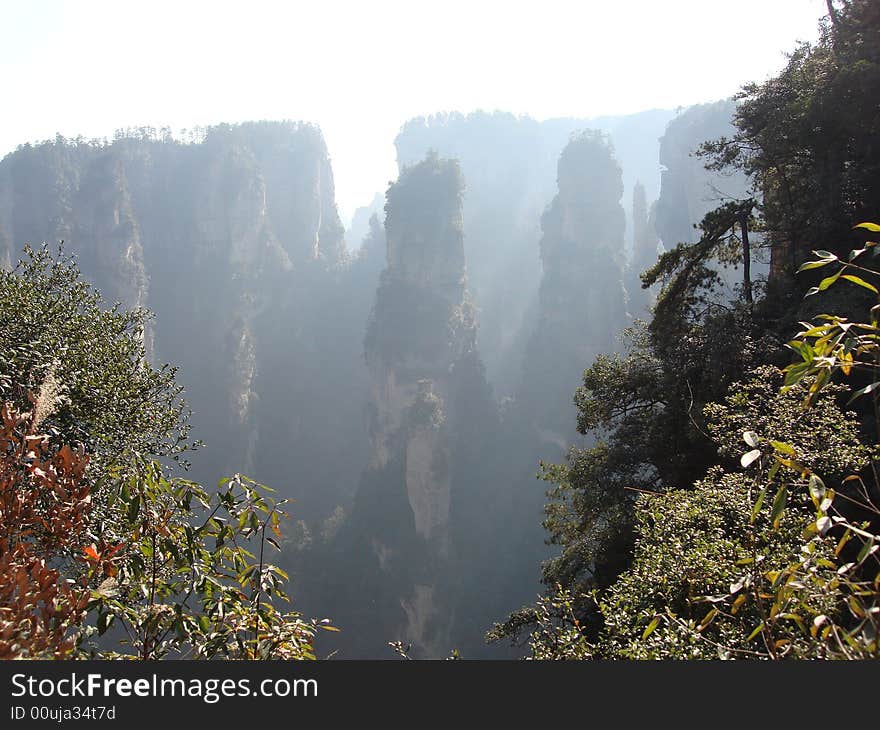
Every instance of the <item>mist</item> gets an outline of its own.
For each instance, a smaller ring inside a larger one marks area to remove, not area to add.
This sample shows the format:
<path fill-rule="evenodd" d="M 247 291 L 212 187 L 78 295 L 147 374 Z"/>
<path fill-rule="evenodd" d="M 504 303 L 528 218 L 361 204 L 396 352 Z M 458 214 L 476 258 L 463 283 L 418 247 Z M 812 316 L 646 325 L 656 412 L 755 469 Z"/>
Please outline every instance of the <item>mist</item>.
<path fill-rule="evenodd" d="M 548 538 L 546 467 L 605 444 L 609 434 L 584 423 L 584 371 L 603 358 L 625 357 L 651 317 L 667 278 L 641 279 L 665 253 L 706 240 L 700 223 L 721 204 L 757 196 L 747 171 L 711 170 L 697 153 L 702 145 L 737 134 L 738 88 L 779 74 L 797 40 L 815 41 L 824 2 L 738 3 L 736 14 L 710 3 L 541 4 L 420 4 L 224 5 L 76 6 L 41 2 L 19 6 L 0 35 L 8 119 L 0 142 L 0 267 L 12 271 L 25 245 L 62 244 L 106 304 L 152 312 L 142 336 L 148 364 L 175 366 L 199 444 L 186 469 L 169 462 L 168 472 L 208 485 L 240 472 L 291 500 L 280 532 L 278 564 L 289 574 L 292 605 L 306 616 L 330 617 L 340 631 L 317 636 L 316 653 L 338 659 L 446 658 L 452 651 L 467 659 L 518 658 L 529 653 L 523 642 L 486 641 L 487 631 L 546 593 L 560 538 Z M 722 297 L 740 297 L 744 269 L 730 254 L 705 266 Z M 749 260 L 751 278 L 762 283 L 774 274 L 764 249 Z"/>

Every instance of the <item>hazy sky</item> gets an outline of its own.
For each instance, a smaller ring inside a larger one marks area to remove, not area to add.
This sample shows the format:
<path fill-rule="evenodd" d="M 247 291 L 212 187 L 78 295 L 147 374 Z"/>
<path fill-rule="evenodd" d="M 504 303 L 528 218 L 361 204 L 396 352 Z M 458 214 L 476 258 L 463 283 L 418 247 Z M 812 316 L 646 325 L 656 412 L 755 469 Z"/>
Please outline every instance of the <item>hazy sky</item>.
<path fill-rule="evenodd" d="M 392 138 L 406 119 L 439 111 L 504 110 L 536 117 L 597 116 L 710 101 L 730 95 L 745 81 L 760 81 L 780 69 L 797 40 L 814 40 L 824 0 L 504 0 L 315 1 L 311 2 L 116 0 L 0 0 L 0 93 L 4 102 L 0 131 L 0 156 L 24 142 L 64 135 L 106 136 L 123 126 L 186 127 L 258 119 L 303 119 L 321 125 L 333 160 L 340 211 L 345 219 L 396 176 Z"/>

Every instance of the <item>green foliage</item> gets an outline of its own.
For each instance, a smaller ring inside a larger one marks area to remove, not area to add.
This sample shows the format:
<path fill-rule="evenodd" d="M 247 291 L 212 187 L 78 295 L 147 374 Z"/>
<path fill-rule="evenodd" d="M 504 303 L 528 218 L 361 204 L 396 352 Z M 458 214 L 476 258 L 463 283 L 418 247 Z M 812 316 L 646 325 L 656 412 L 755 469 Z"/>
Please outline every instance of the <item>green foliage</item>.
<path fill-rule="evenodd" d="M 502 624 L 497 624 L 487 633 L 488 641 L 497 641 L 509 636 L 517 636 L 526 626 L 531 630 L 528 641 L 529 651 L 527 659 L 538 660 L 573 660 L 590 659 L 595 657 L 595 650 L 584 636 L 584 627 L 578 617 L 577 601 L 572 593 L 557 585 L 554 592 L 546 596 L 539 596 L 535 606 L 522 609 L 514 613 Z"/>
<path fill-rule="evenodd" d="M 730 466 L 738 463 L 743 452 L 743 433 L 749 433 L 753 448 L 772 442 L 787 444 L 790 449 L 786 456 L 804 467 L 836 480 L 842 479 L 853 470 L 862 469 L 872 457 L 872 450 L 860 442 L 860 425 L 854 412 L 843 412 L 834 403 L 848 391 L 844 386 L 830 386 L 826 388 L 817 407 L 806 411 L 801 407 L 812 386 L 809 382 L 789 389 L 783 388 L 783 373 L 773 366 L 762 366 L 750 373 L 748 381 L 733 383 L 729 394 L 722 403 L 713 403 L 706 406 L 707 429 L 719 446 L 718 453 Z"/>
<path fill-rule="evenodd" d="M 116 622 L 124 629 L 122 643 L 129 653 L 99 652 L 100 656 L 154 659 L 170 656 L 183 658 L 282 659 L 315 659 L 311 643 L 317 628 L 336 630 L 325 622 L 306 621 L 297 613 L 283 613 L 277 603 L 288 601 L 282 586 L 288 577 L 284 571 L 264 558 L 266 544 L 280 550 L 282 504 L 264 496 L 265 488 L 240 475 L 220 481 L 220 490 L 213 494 L 191 481 L 166 479 L 155 462 L 134 470 L 135 476 L 113 473 L 100 488 L 110 492 L 108 501 L 113 509 L 112 534 L 102 531 L 97 543 L 85 551 L 92 594 L 88 608 L 96 614 L 96 631 L 101 636 Z"/>
<path fill-rule="evenodd" d="M 828 656 L 844 658 L 880 657 L 880 573 L 880 488 L 876 468 L 857 470 L 845 475 L 819 469 L 800 460 L 787 443 L 771 442 L 773 449 L 770 473 L 782 466 L 805 482 L 815 509 L 814 517 L 804 531 L 803 553 L 810 557 L 817 542 L 833 534 L 836 539 L 834 576 L 820 583 L 821 587 L 836 599 L 837 614 L 816 614 L 809 629 L 812 636 L 821 638 Z M 853 393 L 850 402 L 869 395 L 873 406 L 875 434 L 880 432 L 880 412 L 877 389 L 880 342 L 877 337 L 879 304 L 870 309 L 870 322 L 854 322 L 836 315 L 818 315 L 819 325 L 803 323 L 805 328 L 787 345 L 802 358 L 786 368 L 785 390 L 803 389 L 803 382 L 808 381 L 810 385 L 802 403 L 808 415 L 824 397 L 841 387 L 829 384 L 836 372 L 856 379 L 864 370 L 872 382 Z M 863 248 L 852 250 L 845 261 L 827 251 L 815 251 L 818 259 L 800 266 L 801 272 L 834 264 L 837 270 L 806 295 L 827 291 L 842 279 L 878 294 L 876 287 L 854 274 L 854 269 L 876 281 L 880 274 L 861 259 L 876 255 L 876 242 L 868 241 Z M 816 580 L 802 560 L 789 566 L 786 572 L 787 580 L 797 584 Z M 861 223 L 856 226 L 872 235 L 880 231 L 876 223 Z M 780 593 L 778 577 L 770 586 Z M 837 490 L 826 487 L 826 481 L 837 484 Z"/>
<path fill-rule="evenodd" d="M 609 585 L 630 560 L 633 536 L 633 505 L 638 492 L 662 490 L 666 485 L 688 485 L 700 478 L 717 459 L 716 447 L 711 440 L 702 410 L 705 401 L 722 397 L 731 381 L 754 364 L 758 349 L 749 333 L 752 321 L 746 312 L 734 311 L 708 317 L 690 329 L 685 340 L 676 347 L 657 344 L 657 339 L 638 326 L 628 331 L 629 351 L 624 355 L 600 355 L 584 373 L 582 386 L 577 389 L 574 400 L 578 410 L 578 430 L 598 439 L 593 447 L 571 449 L 566 465 L 543 465 L 543 477 L 555 485 L 548 493 L 545 524 L 551 543 L 561 547 L 561 553 L 544 564 L 544 582 L 575 591 L 589 587 Z"/>
<path fill-rule="evenodd" d="M 215 494 L 191 481 L 169 478 L 156 458 L 177 458 L 191 445 L 187 438 L 187 412 L 172 368 L 153 369 L 147 361 L 142 339 L 146 313 L 102 309 L 100 295 L 80 279 L 76 266 L 61 254 L 54 259 L 45 245 L 40 251 L 26 250 L 26 258 L 14 271 L 0 271 L 0 398 L 28 406 L 29 435 L 39 427 L 47 435 L 27 437 L 40 442 L 44 464 L 68 463 L 75 447 L 82 465 L 61 495 L 77 494 L 76 505 L 88 504 L 87 513 L 80 510 L 76 529 L 39 558 L 50 561 L 64 581 L 87 589 L 84 627 L 76 636 L 76 655 L 152 659 L 167 657 L 266 659 L 314 659 L 312 640 L 318 628 L 336 630 L 326 622 L 306 621 L 297 613 L 281 611 L 287 574 L 266 559 L 266 545 L 280 549 L 282 506 L 264 495 L 265 488 L 241 476 L 222 481 Z M 59 655 L 72 650 L 62 631 L 58 647 L 47 647 Z M 125 651 L 108 650 L 107 644 L 120 636 Z M 41 480 L 50 468 L 32 470 Z"/>
<path fill-rule="evenodd" d="M 876 418 L 880 383 L 878 337 L 880 330 L 880 292 L 872 282 L 880 283 L 880 271 L 868 267 L 877 266 L 878 242 L 867 240 L 862 248 L 852 250 L 845 260 L 828 251 L 813 251 L 820 258 L 805 263 L 800 267 L 799 272 L 830 266 L 835 270 L 823 278 L 819 285 L 808 290 L 807 297 L 828 290 L 840 280 L 847 281 L 874 294 L 878 299 L 878 304 L 871 308 L 869 322 L 859 322 L 837 315 L 821 314 L 816 317 L 818 324 L 801 323 L 804 328 L 787 345 L 801 360 L 786 368 L 786 386 L 791 385 L 808 376 L 815 378 L 805 403 L 809 405 L 838 371 L 846 376 L 867 377 L 872 381 L 856 391 L 853 398 L 871 394 Z M 875 223 L 862 223 L 855 226 L 873 236 L 880 228 Z"/>
<path fill-rule="evenodd" d="M 759 472 L 714 467 L 691 488 L 640 494 L 635 502 L 632 529 L 636 537 L 631 566 L 605 589 L 567 591 L 561 586 L 536 606 L 511 616 L 506 624 L 495 628 L 492 638 L 516 635 L 528 627 L 533 658 L 656 658 L 819 657 L 829 655 L 827 637 L 810 629 L 819 616 L 828 626 L 845 625 L 852 591 L 844 591 L 835 554 L 837 538 L 826 530 L 808 532 L 805 546 L 804 527 L 815 523 L 814 509 L 826 496 L 814 501 L 805 462 L 842 474 L 863 469 L 874 452 L 859 443 L 856 425 L 839 410 L 832 392 L 824 393 L 808 415 L 800 410 L 807 384 L 780 393 L 781 373 L 764 367 L 747 384 L 734 383 L 726 402 L 706 407 L 709 431 L 717 438 L 722 455 L 742 452 L 744 422 L 756 429 L 745 431 L 745 447 L 757 447 Z M 617 526 L 611 517 L 607 524 L 587 525 L 580 535 L 574 527 L 568 545 L 585 544 Z M 785 442 L 767 439 L 778 431 L 789 439 Z M 771 453 L 779 454 L 780 466 L 771 469 Z M 795 472 L 781 467 L 796 464 Z"/>
<path fill-rule="evenodd" d="M 811 467 L 839 477 L 865 468 L 874 452 L 859 442 L 857 423 L 837 407 L 832 390 L 824 394 L 807 414 L 800 407 L 809 384 L 780 392 L 781 373 L 767 366 L 756 371 L 751 382 L 734 384 L 725 403 L 708 405 L 709 429 L 718 440 L 722 457 L 742 454 L 744 444 L 758 452 L 750 475 L 714 468 L 692 491 L 674 490 L 663 496 L 642 497 L 638 512 L 638 539 L 633 564 L 599 602 L 605 626 L 598 644 L 602 655 L 633 658 L 796 657 L 826 656 L 829 648 L 823 638 L 808 629 L 819 615 L 830 623 L 847 615 L 835 555 L 835 539 L 824 530 L 805 545 L 803 531 L 816 520 L 807 479 Z M 661 620 L 648 636 L 641 635 L 656 616 Z M 765 452 L 776 455 L 777 462 L 765 459 Z"/>
<path fill-rule="evenodd" d="M 60 250 L 55 257 L 46 245 L 39 249 L 25 248 L 25 257 L 13 271 L 0 270 L 0 398 L 11 400 L 24 409 L 28 407 L 28 393 L 36 393 L 50 374 L 57 385 L 52 404 L 45 414 L 45 427 L 56 431 L 62 443 L 82 443 L 92 458 L 90 473 L 94 475 L 110 463 L 139 455 L 177 458 L 194 445 L 188 438 L 188 412 L 172 367 L 153 368 L 148 362 L 142 339 L 148 315 L 142 311 L 124 311 L 118 308 L 103 309 L 100 295 L 81 279 L 75 263 Z"/>
<path fill-rule="evenodd" d="M 753 521 L 751 517 L 755 486 L 743 474 L 726 474 L 716 468 L 692 490 L 675 490 L 663 496 L 641 498 L 638 525 L 639 537 L 632 566 L 599 602 L 605 625 L 597 645 L 599 655 L 610 658 L 709 658 L 730 658 L 755 655 L 753 628 L 777 613 L 751 577 L 750 567 L 757 563 L 764 570 L 780 570 L 800 557 L 800 520 L 789 519 L 778 529 L 773 529 L 770 505 L 765 503 Z M 828 613 L 832 603 L 820 589 L 802 590 L 793 606 L 785 604 L 786 622 L 779 621 L 773 640 L 786 641 L 778 648 L 793 656 L 810 656 L 817 650 L 812 640 L 798 629 L 815 613 Z M 819 570 L 826 580 L 835 572 L 826 562 Z M 827 558 L 832 552 L 827 543 L 818 555 Z M 791 509 L 803 513 L 802 504 Z"/>

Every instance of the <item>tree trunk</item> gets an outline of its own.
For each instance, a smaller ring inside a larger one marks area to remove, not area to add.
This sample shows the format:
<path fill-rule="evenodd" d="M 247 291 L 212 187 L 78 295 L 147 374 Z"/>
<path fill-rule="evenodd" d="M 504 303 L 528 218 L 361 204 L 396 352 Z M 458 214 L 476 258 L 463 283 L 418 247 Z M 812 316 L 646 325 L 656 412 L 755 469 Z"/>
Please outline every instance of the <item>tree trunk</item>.
<path fill-rule="evenodd" d="M 745 301 L 751 305 L 753 301 L 752 285 L 750 271 L 750 246 L 748 234 L 748 212 L 742 211 L 739 216 L 739 223 L 741 232 L 743 267 L 743 294 Z"/>

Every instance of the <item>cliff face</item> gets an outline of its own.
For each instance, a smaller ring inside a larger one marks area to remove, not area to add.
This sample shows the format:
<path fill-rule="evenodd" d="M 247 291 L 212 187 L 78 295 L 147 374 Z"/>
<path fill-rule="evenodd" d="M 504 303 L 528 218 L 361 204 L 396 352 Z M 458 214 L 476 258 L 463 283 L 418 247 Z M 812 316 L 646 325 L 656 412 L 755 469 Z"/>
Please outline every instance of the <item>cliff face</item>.
<path fill-rule="evenodd" d="M 461 212 L 462 185 L 457 163 L 429 160 L 403 172 L 399 181 L 389 189 L 386 220 L 387 266 L 383 273 L 365 343 L 365 356 L 371 375 L 371 403 L 375 409 L 371 431 L 375 449 L 374 466 L 382 467 L 389 461 L 388 440 L 404 425 L 404 417 L 416 400 L 437 399 L 438 424 L 444 420 L 442 414 L 451 366 L 467 351 L 474 347 L 476 331 L 473 312 L 466 293 Z"/>
<path fill-rule="evenodd" d="M 210 484 L 231 471 L 242 471 L 300 500 L 300 515 L 317 518 L 350 498 L 360 458 L 368 444 L 359 424 L 367 374 L 358 354 L 366 313 L 341 306 L 349 292 L 342 285 L 346 261 L 343 233 L 335 207 L 332 173 L 324 141 L 316 127 L 291 123 L 256 123 L 208 128 L 198 141 L 184 144 L 143 131 L 107 143 L 55 142 L 23 147 L 0 162 L 0 264 L 16 258 L 22 245 L 64 240 L 66 250 L 77 255 L 81 269 L 110 302 L 146 307 L 156 314 L 147 337 L 153 360 L 174 362 L 192 408 L 195 433 L 207 446 L 193 455 L 194 477 Z M 340 437 L 354 450 L 350 464 L 331 458 Z M 320 417 L 329 400 L 336 409 L 332 426 Z M 337 400 L 321 397 L 339 390 L 345 384 Z M 350 332 L 341 346 L 334 334 Z M 293 480 L 293 464 L 302 464 Z M 375 273 L 366 285 L 374 289 Z"/>
<path fill-rule="evenodd" d="M 660 181 L 657 163 L 658 139 L 673 113 L 657 110 L 634 115 L 593 119 L 557 119 L 542 121 L 501 113 L 446 114 L 408 121 L 395 141 L 399 166 L 412 165 L 433 148 L 442 156 L 459 159 L 468 186 L 464 209 L 464 227 L 469 289 L 480 318 L 480 347 L 490 381 L 499 396 L 513 396 L 517 389 L 525 347 L 536 322 L 541 271 L 536 242 L 541 237 L 540 216 L 556 191 L 556 169 L 559 155 L 573 134 L 586 128 L 606 130 L 613 141 L 616 155 L 623 167 L 624 190 L 629 192 L 637 179 L 642 180 L 650 198 L 656 197 Z"/>
<path fill-rule="evenodd" d="M 472 487 L 462 469 L 470 457 L 459 441 L 464 421 L 493 417 L 491 398 L 475 348 L 476 324 L 466 285 L 462 222 L 463 182 L 457 162 L 431 157 L 404 171 L 388 191 L 386 209 L 387 257 L 365 339 L 365 355 L 370 377 L 370 433 L 373 449 L 347 528 L 337 544 L 355 565 L 352 575 L 363 594 L 357 615 L 346 616 L 361 644 L 353 651 L 375 656 L 385 641 L 396 639 L 412 645 L 414 656 L 443 657 L 453 645 L 455 606 L 460 597 L 455 587 L 455 557 L 459 550 L 455 518 Z M 343 616 L 352 609 L 349 600 L 337 598 Z"/>
<path fill-rule="evenodd" d="M 748 181 L 742 173 L 722 174 L 705 169 L 705 161 L 694 154 L 702 143 L 725 136 L 732 136 L 735 130 L 732 121 L 736 106 L 733 100 L 723 100 L 718 102 L 692 106 L 670 121 L 660 141 L 661 190 L 656 209 L 656 230 L 665 248 L 670 249 L 680 242 L 694 243 L 700 235 L 693 227 L 700 222 L 705 214 L 727 199 L 747 197 Z"/>
<path fill-rule="evenodd" d="M 598 132 L 587 132 L 573 139 L 561 153 L 558 169 L 558 192 L 541 219 L 543 233 L 540 244 L 543 273 L 540 291 L 540 315 L 526 352 L 520 398 L 530 419 L 548 440 L 564 445 L 573 434 L 574 414 L 571 393 L 580 381 L 580 375 L 597 354 L 617 350 L 616 336 L 626 323 L 626 308 L 623 278 L 625 215 L 620 200 L 623 193 L 621 170 L 605 138 Z"/>
<path fill-rule="evenodd" d="M 660 162 L 663 167 L 660 198 L 655 203 L 655 228 L 665 249 L 669 249 L 680 243 L 694 243 L 701 234 L 696 227 L 707 212 L 730 200 L 741 200 L 750 197 L 749 181 L 741 171 L 719 173 L 705 168 L 706 160 L 694 154 L 704 142 L 734 135 L 735 130 L 732 123 L 736 107 L 734 100 L 723 100 L 715 103 L 691 106 L 669 123 L 660 143 Z M 731 296 L 742 277 L 736 267 L 714 262 L 710 265 L 718 274 L 721 282 Z M 753 249 L 751 276 L 754 282 L 766 276 L 769 270 L 769 254 Z"/>
<path fill-rule="evenodd" d="M 644 186 L 637 182 L 633 190 L 632 204 L 633 238 L 633 253 L 626 269 L 627 308 L 631 317 L 647 321 L 656 293 L 652 290 L 642 289 L 640 275 L 654 265 L 658 259 L 660 241 L 655 229 L 656 205 L 648 207 Z"/>

